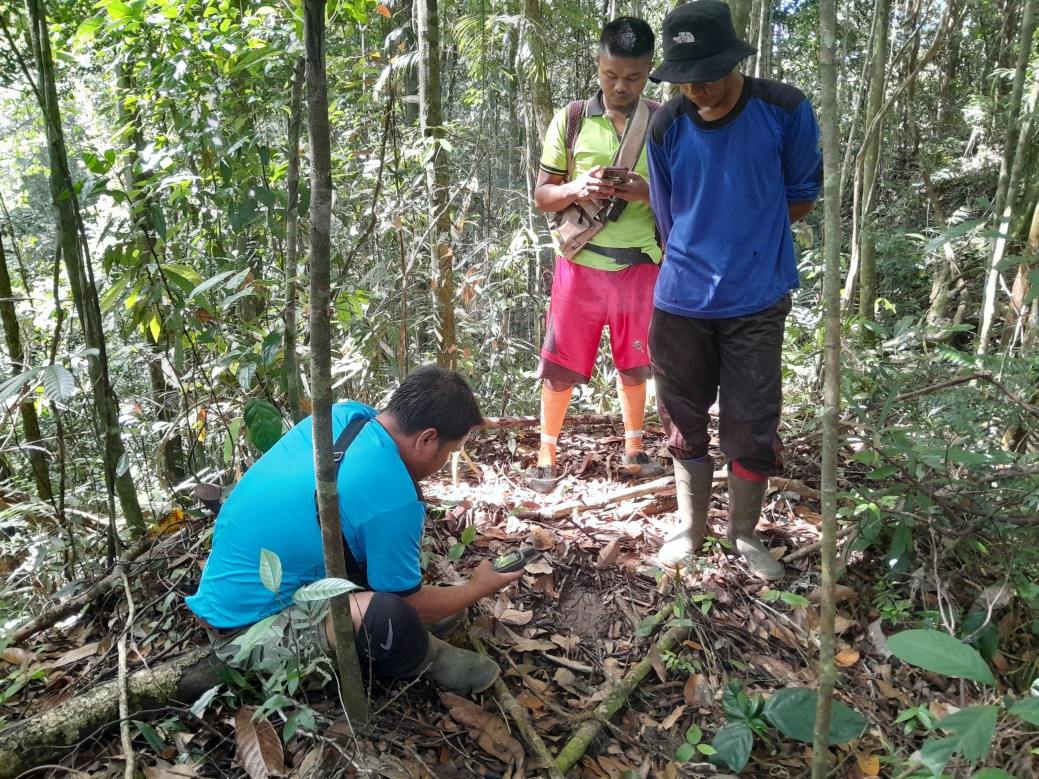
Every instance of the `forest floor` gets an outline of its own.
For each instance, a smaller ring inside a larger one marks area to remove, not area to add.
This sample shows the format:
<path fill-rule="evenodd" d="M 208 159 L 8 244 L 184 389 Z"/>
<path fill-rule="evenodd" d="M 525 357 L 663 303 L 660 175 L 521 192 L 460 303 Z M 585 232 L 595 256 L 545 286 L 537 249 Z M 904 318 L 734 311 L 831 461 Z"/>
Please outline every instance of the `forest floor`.
<path fill-rule="evenodd" d="M 771 585 L 754 578 L 721 541 L 680 577 L 661 573 L 652 558 L 675 521 L 674 485 L 617 502 L 602 499 L 638 484 L 619 467 L 623 432 L 606 425 L 563 430 L 559 460 L 569 473 L 551 496 L 525 490 L 520 472 L 534 460 L 538 429 L 486 431 L 469 442 L 475 469 L 461 462 L 457 482 L 446 471 L 423 484 L 430 508 L 431 580 L 450 582 L 480 560 L 532 541 L 543 552 L 517 586 L 480 603 L 454 641 L 479 640 L 502 667 L 503 681 L 553 756 L 580 726 L 597 721 L 593 711 L 634 667 L 648 658 L 650 673 L 596 736 L 567 776 L 608 779 L 732 775 L 708 763 L 705 755 L 678 762 L 675 754 L 687 739 L 708 745 L 726 721 L 721 697 L 734 680 L 749 694 L 769 696 L 784 687 L 816 685 L 819 564 L 817 552 L 797 553 L 820 539 L 819 502 L 807 497 L 820 482 L 814 447 L 788 434 L 787 472 L 798 488 L 772 491 L 759 529 L 776 556 L 783 554 L 789 576 Z M 831 749 L 836 777 L 903 776 L 905 760 L 924 741 L 927 714 L 937 720 L 971 703 L 992 703 L 998 692 L 910 667 L 890 656 L 884 636 L 900 631 L 896 617 L 930 607 L 940 595 L 968 605 L 991 585 L 981 570 L 942 571 L 921 554 L 920 571 L 905 576 L 899 592 L 885 592 L 878 558 L 850 550 L 844 538 L 841 554 L 846 568 L 838 590 L 838 699 L 866 716 L 870 726 L 862 738 Z M 520 736 L 502 701 L 489 692 L 472 701 L 439 694 L 428 682 L 370 688 L 371 723 L 365 739 L 349 740 L 341 723 L 317 733 L 299 731 L 284 746 L 282 775 L 295 777 L 378 776 L 394 779 L 547 776 L 542 760 L 519 742 Z M 119 588 L 64 629 L 41 633 L 4 652 L 4 660 L 40 671 L 0 702 L 6 724 L 44 710 L 117 673 L 113 644 L 126 616 Z M 243 777 L 242 738 L 228 699 L 218 698 L 197 718 L 184 707 L 141 717 L 134 729 L 138 768 L 147 779 L 192 776 Z M 176 546 L 160 545 L 135 567 L 137 609 L 130 665 L 160 663 L 206 638 L 183 603 L 184 587 L 173 574 L 189 571 L 184 581 L 195 582 L 206 552 L 180 535 Z M 751 760 L 740 777 L 801 777 L 810 774 L 811 748 L 769 729 L 755 738 Z M 37 769 L 33 776 L 121 776 L 123 763 L 117 734 L 82 743 L 61 762 L 67 768 Z M 1004 641 L 992 663 L 998 678 L 1035 665 L 1036 649 L 1014 638 L 1027 614 L 1012 606 L 993 615 Z M 1000 728 L 989 761 L 1022 779 L 1035 775 L 1038 735 Z M 296 697 L 331 720 L 340 715 L 340 702 L 328 687 L 303 691 Z M 725 482 L 716 480 L 709 532 L 725 536 Z M 689 628 L 675 648 L 660 652 L 655 643 L 674 623 Z M 456 562 L 446 554 L 471 524 L 479 531 Z M 645 448 L 667 462 L 660 429 L 649 425 Z M 916 707 L 923 713 L 897 722 L 901 713 Z M 664 623 L 654 628 L 649 617 L 664 612 Z M 271 719 L 280 735 L 284 719 L 275 714 Z M 844 478 L 858 479 L 849 461 Z M 253 763 L 249 776 L 264 775 Z"/>

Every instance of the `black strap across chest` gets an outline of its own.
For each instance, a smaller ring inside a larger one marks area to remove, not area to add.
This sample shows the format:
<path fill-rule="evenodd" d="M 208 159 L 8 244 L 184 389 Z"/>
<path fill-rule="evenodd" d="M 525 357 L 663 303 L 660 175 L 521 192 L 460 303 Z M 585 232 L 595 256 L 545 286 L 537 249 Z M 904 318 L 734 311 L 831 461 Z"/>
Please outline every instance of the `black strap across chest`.
<path fill-rule="evenodd" d="M 351 421 L 338 436 L 333 445 L 333 455 L 335 466 L 335 473 L 334 480 L 337 480 L 340 467 L 345 454 L 364 426 L 371 420 L 367 417 L 358 417 Z M 349 580 L 366 590 L 370 590 L 366 573 L 367 565 L 358 563 L 344 534 L 342 538 L 346 573 Z M 317 520 L 320 525 L 320 515 L 318 510 Z M 315 505 L 317 502 L 316 491 L 315 493 Z"/>

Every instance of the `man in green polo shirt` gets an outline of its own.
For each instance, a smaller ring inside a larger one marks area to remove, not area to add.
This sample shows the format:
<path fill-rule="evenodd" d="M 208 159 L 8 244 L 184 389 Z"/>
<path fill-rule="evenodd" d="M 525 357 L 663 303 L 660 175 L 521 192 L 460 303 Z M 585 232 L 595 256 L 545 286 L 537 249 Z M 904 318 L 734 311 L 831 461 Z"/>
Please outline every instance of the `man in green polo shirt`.
<path fill-rule="evenodd" d="M 541 442 L 537 465 L 527 472 L 527 486 L 538 492 L 550 492 L 562 477 L 556 463 L 556 446 L 575 383 L 589 383 L 604 326 L 608 324 L 625 432 L 624 467 L 641 478 L 661 474 L 662 466 L 643 451 L 642 441 L 647 382 L 651 371 L 646 339 L 653 308 L 653 291 L 662 256 L 649 203 L 648 166 L 644 149 L 639 153 L 637 164 L 617 183 L 603 176 L 603 169 L 611 166 L 653 65 L 654 34 L 645 20 L 621 16 L 604 26 L 596 59 L 600 90 L 584 104 L 580 127 L 573 145 L 573 173 L 569 178 L 566 143 L 569 108 L 560 109 L 546 133 L 534 199 L 536 207 L 543 212 L 559 212 L 577 201 L 610 200 L 612 211 L 603 229 L 573 258 L 557 257 L 547 320 L 546 335 L 537 374 L 542 379 Z M 646 100 L 653 111 L 659 105 Z"/>

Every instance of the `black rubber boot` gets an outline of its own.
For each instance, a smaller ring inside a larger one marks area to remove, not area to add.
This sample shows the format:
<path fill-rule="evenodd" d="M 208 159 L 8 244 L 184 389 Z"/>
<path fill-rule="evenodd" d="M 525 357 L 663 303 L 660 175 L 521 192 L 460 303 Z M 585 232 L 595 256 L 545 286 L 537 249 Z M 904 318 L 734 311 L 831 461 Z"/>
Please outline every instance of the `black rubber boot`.
<path fill-rule="evenodd" d="M 687 564 L 699 553 L 704 541 L 713 481 L 714 459 L 699 461 L 674 459 L 674 467 L 677 493 L 680 528 L 666 539 L 658 554 L 658 561 L 664 565 L 674 567 Z"/>
<path fill-rule="evenodd" d="M 759 520 L 768 484 L 767 481 L 753 482 L 735 475 L 730 471 L 728 475 L 729 497 L 729 538 L 734 548 L 746 561 L 751 572 L 764 580 L 775 580 L 783 578 L 785 574 L 785 567 L 773 557 L 757 536 L 756 527 Z"/>

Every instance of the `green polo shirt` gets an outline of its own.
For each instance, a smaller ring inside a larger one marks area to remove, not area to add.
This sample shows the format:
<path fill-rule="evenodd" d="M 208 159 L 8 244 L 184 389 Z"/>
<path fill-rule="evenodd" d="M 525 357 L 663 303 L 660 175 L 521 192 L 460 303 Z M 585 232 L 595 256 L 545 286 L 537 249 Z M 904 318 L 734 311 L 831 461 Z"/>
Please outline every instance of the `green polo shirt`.
<path fill-rule="evenodd" d="M 596 166 L 611 166 L 620 144 L 620 140 L 611 121 L 603 114 L 602 95 L 600 90 L 587 104 L 584 117 L 574 145 L 574 178 Z M 639 248 L 660 264 L 662 253 L 656 239 L 654 219 L 649 205 L 643 202 L 630 202 L 617 222 L 610 222 L 591 240 L 593 244 L 614 248 Z M 567 175 L 566 134 L 567 108 L 562 108 L 555 116 L 545 136 L 540 168 L 550 174 L 563 176 Z M 583 249 L 570 259 L 575 263 L 602 270 L 620 270 L 628 266 L 620 265 L 612 259 Z M 649 173 L 645 147 L 644 146 L 634 170 L 648 181 Z"/>

